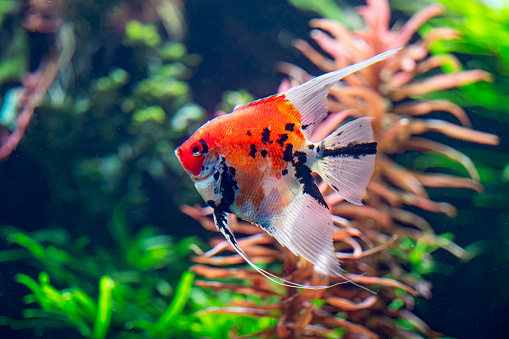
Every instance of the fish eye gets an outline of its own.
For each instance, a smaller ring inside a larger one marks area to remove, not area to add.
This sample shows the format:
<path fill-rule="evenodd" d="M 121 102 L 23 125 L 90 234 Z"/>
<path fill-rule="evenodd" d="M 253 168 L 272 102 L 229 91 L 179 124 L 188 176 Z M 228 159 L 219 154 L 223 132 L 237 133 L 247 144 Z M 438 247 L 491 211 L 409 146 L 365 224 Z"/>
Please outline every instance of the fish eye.
<path fill-rule="evenodd" d="M 203 145 L 199 142 L 197 142 L 193 144 L 191 148 L 192 154 L 193 156 L 198 157 L 196 156 L 201 156 L 203 153 Z"/>
<path fill-rule="evenodd" d="M 205 154 L 209 151 L 209 147 L 205 140 L 201 139 L 196 142 L 193 143 L 190 148 L 191 151 L 193 156 L 196 157 L 197 157 L 201 156 Z"/>

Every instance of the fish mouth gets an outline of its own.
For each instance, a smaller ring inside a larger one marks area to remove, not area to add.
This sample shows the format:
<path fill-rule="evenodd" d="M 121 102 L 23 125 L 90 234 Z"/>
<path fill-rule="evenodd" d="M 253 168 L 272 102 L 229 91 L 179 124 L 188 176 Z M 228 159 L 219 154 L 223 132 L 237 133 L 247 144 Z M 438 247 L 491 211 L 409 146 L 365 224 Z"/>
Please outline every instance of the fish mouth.
<path fill-rule="evenodd" d="M 194 175 L 186 169 L 182 161 L 182 151 L 180 147 L 178 147 L 174 152 L 179 162 L 185 171 L 191 178 L 194 181 L 196 181 L 196 176 Z"/>
<path fill-rule="evenodd" d="M 178 148 L 176 148 L 174 152 L 179 161 L 180 163 L 181 161 L 181 154 L 182 152 L 179 146 Z"/>

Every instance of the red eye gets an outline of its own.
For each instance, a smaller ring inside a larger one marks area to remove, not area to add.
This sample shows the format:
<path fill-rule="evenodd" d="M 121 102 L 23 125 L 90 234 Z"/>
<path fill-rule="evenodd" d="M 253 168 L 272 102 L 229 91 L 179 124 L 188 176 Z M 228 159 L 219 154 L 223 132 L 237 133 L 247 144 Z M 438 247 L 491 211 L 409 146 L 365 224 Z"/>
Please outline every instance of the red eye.
<path fill-rule="evenodd" d="M 201 156 L 203 153 L 203 145 L 199 142 L 195 142 L 191 147 L 191 151 L 193 156 Z"/>
<path fill-rule="evenodd" d="M 177 149 L 176 153 L 178 158 L 185 169 L 194 176 L 198 176 L 203 169 L 202 167 L 206 157 L 202 155 L 209 153 L 209 148 L 207 143 L 202 138 L 197 141 L 186 142 L 181 146 Z"/>
<path fill-rule="evenodd" d="M 191 147 L 191 151 L 193 156 L 199 156 L 203 155 L 207 153 L 209 148 L 208 147 L 207 143 L 202 139 L 197 140 L 199 141 L 193 143 Z"/>

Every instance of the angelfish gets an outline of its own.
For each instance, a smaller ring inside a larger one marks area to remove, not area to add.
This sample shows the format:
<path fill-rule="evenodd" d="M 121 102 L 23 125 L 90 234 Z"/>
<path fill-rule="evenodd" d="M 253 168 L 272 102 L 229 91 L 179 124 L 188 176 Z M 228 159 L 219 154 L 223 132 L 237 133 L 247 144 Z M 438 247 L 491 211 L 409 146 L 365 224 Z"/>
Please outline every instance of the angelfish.
<path fill-rule="evenodd" d="M 203 125 L 175 151 L 180 162 L 193 181 L 198 192 L 213 210 L 213 216 L 217 228 L 238 253 L 254 268 L 268 278 L 283 285 L 295 287 L 316 289 L 330 287 L 301 285 L 276 276 L 256 266 L 239 246 L 228 222 L 227 214 L 232 213 L 242 219 L 258 225 L 294 254 L 302 257 L 313 264 L 315 271 L 346 280 L 340 283 L 352 282 L 344 276 L 333 247 L 333 223 L 329 208 L 315 182 L 312 172 L 318 173 L 323 180 L 346 200 L 359 206 L 373 171 L 377 145 L 374 139 L 370 117 L 362 117 L 345 124 L 317 144 L 309 141 L 314 129 L 328 114 L 327 96 L 330 88 L 344 77 L 394 54 L 399 49 L 393 49 L 339 70 L 324 74 L 288 90 L 250 103 L 234 109 L 231 113 L 214 118 Z"/>

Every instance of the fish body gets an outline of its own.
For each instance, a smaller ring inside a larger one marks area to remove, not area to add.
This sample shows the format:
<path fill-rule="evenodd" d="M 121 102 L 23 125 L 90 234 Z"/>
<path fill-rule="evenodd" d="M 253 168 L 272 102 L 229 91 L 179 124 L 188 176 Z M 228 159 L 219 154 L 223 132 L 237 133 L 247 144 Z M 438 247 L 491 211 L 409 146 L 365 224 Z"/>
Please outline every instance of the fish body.
<path fill-rule="evenodd" d="M 394 54 L 397 50 L 391 50 L 364 61 L 334 72 L 328 73 L 281 93 L 258 100 L 235 109 L 232 113 L 220 116 L 207 122 L 176 150 L 177 157 L 194 182 L 199 193 L 214 210 L 214 217 L 217 227 L 232 245 L 253 267 L 266 276 L 271 274 L 262 270 L 252 263 L 238 245 L 228 224 L 227 213 L 232 213 L 243 219 L 257 224 L 296 255 L 301 256 L 315 265 L 316 271 L 336 277 L 343 277 L 333 246 L 333 222 L 326 203 L 315 182 L 312 172 L 316 172 L 345 199 L 355 204 L 361 204 L 365 189 L 373 171 L 376 148 L 370 117 L 363 117 L 344 125 L 320 142 L 314 143 L 309 140 L 314 129 L 327 115 L 327 94 L 332 85 L 345 76 Z M 280 279 L 296 287 L 305 287 Z"/>
<path fill-rule="evenodd" d="M 294 178 L 294 170 L 291 163 L 295 151 L 310 153 L 309 145 L 300 126 L 298 113 L 283 95 L 278 95 L 259 100 L 238 109 L 233 113 L 215 118 L 206 124 L 195 133 L 198 140 L 205 140 L 209 148 L 208 152 L 214 152 L 213 157 L 220 161 L 207 181 L 196 182 L 198 190 L 210 206 L 219 207 L 244 219 L 262 224 L 263 221 L 280 212 L 290 203 L 291 194 L 286 194 L 286 190 L 294 191 L 298 188 Z M 216 185 L 219 180 L 222 185 Z"/>

